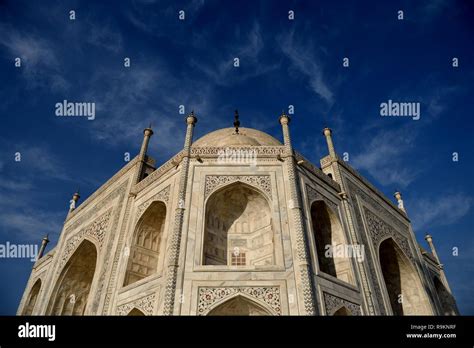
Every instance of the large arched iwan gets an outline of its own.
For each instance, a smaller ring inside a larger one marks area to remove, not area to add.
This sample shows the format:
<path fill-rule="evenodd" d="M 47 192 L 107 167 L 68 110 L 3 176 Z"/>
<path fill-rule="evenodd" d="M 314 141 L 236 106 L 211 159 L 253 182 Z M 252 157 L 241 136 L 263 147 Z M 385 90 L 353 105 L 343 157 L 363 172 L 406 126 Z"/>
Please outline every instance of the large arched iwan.
<path fill-rule="evenodd" d="M 215 192 L 210 196 L 206 204 L 203 251 L 203 265 L 223 265 L 236 266 L 275 265 L 274 230 L 270 206 L 264 194 L 249 185 L 237 182 Z"/>
<path fill-rule="evenodd" d="M 429 301 L 416 270 L 397 244 L 391 237 L 383 241 L 379 247 L 379 253 L 380 263 L 384 281 L 394 315 L 432 315 L 431 311 Z"/>
<path fill-rule="evenodd" d="M 30 291 L 27 301 L 22 314 L 25 315 L 32 315 L 35 307 L 39 292 L 41 288 L 41 284 L 42 284 L 40 279 L 38 279 L 34 284 Z"/>
<path fill-rule="evenodd" d="M 53 315 L 84 315 L 86 309 L 93 280 L 96 268 L 97 258 L 97 250 L 95 245 L 85 238 L 70 258 L 62 270 L 55 287 L 48 308 L 48 314 Z"/>
<path fill-rule="evenodd" d="M 311 205 L 311 215 L 312 229 L 316 247 L 317 258 L 320 271 L 333 276 L 350 284 L 354 284 L 354 278 L 351 263 L 348 254 L 345 250 L 349 250 L 340 221 L 335 213 L 329 208 L 325 202 L 321 200 L 316 200 Z"/>
<path fill-rule="evenodd" d="M 149 206 L 140 218 L 138 222 L 134 233 L 127 266 L 124 282 L 124 286 L 126 286 L 148 277 L 156 273 L 158 269 L 158 265 L 160 260 L 160 249 L 163 236 L 166 217 L 166 207 L 164 203 L 159 201 L 155 201 Z"/>

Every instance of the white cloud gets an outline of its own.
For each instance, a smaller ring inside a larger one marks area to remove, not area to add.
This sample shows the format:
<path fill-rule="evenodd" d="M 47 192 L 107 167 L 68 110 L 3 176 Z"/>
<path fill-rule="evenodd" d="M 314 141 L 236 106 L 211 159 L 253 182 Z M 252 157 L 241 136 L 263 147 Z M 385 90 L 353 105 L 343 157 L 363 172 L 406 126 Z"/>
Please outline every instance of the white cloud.
<path fill-rule="evenodd" d="M 463 217 L 470 211 L 472 204 L 472 198 L 462 193 L 452 193 L 450 194 L 440 195 L 435 198 L 429 199 L 416 199 L 413 203 L 409 205 L 409 214 L 412 221 L 413 225 L 416 230 L 425 229 L 434 226 L 440 226 L 452 224 L 456 222 Z"/>
<path fill-rule="evenodd" d="M 15 190 L 27 190 L 33 187 L 32 183 L 38 180 L 59 180 L 69 182 L 73 182 L 76 184 L 90 184 L 90 182 L 82 178 L 73 177 L 67 167 L 62 163 L 63 159 L 57 156 L 50 146 L 37 143 L 33 145 L 27 144 L 23 142 L 19 143 L 10 143 L 0 137 L 0 144 L 4 149 L 5 156 L 3 161 L 0 161 L 0 174 L 2 179 L 0 181 L 0 189 Z M 15 156 L 16 151 L 21 155 L 20 162 L 15 162 Z"/>
<path fill-rule="evenodd" d="M 416 133 L 413 128 L 405 127 L 397 129 L 384 130 L 376 131 L 372 130 L 368 143 L 363 147 L 362 152 L 352 156 L 351 162 L 353 162 L 354 167 L 360 170 L 365 170 L 380 183 L 384 185 L 392 185 L 403 188 L 408 186 L 419 175 L 419 171 L 408 166 L 410 162 L 405 158 L 414 144 L 416 137 Z"/>
<path fill-rule="evenodd" d="M 293 31 L 280 37 L 279 42 L 281 49 L 297 71 L 305 76 L 308 80 L 309 85 L 313 92 L 326 102 L 330 107 L 334 102 L 334 94 L 329 85 L 324 78 L 323 66 L 319 61 L 315 48 L 312 42 L 310 41 L 304 43 L 299 41 L 295 37 L 295 32 Z"/>
<path fill-rule="evenodd" d="M 174 2 L 170 5 L 160 4 L 160 6 L 156 6 L 155 3 L 160 1 L 154 0 L 136 0 L 131 3 L 125 14 L 130 23 L 145 33 L 158 37 L 166 37 L 167 33 L 171 31 L 176 31 L 176 27 L 173 22 L 163 20 L 163 18 L 176 18 L 178 21 L 178 11 L 183 10 L 185 11 L 186 21 L 190 21 L 192 17 L 196 18 L 198 13 L 205 5 L 205 0 L 198 0 L 180 1 L 178 8 Z M 173 37 L 173 41 L 177 42 L 178 37 Z M 185 42 L 178 42 L 182 44 L 190 44 Z"/>
<path fill-rule="evenodd" d="M 30 89 L 45 87 L 50 88 L 54 91 L 63 91 L 69 89 L 70 85 L 68 81 L 62 76 L 58 58 L 54 49 L 54 45 L 43 37 L 31 33 L 25 34 L 2 25 L 0 28 L 0 45 L 4 46 L 7 50 L 8 54 L 3 53 L 14 65 L 14 58 L 21 58 L 21 70 L 22 76 L 26 79 L 27 85 Z"/>
<path fill-rule="evenodd" d="M 68 207 L 67 201 L 65 202 L 63 211 L 53 211 L 46 206 L 38 206 L 41 200 L 37 200 L 36 193 L 32 190 L 33 186 L 31 180 L 20 180 L 16 181 L 4 178 L 0 182 L 0 229 L 2 238 L 7 239 L 25 241 L 39 242 L 45 234 L 49 234 L 54 237 L 58 236 L 62 228 L 62 222 L 66 215 Z M 2 172 L 2 177 L 6 176 Z"/>
<path fill-rule="evenodd" d="M 190 62 L 191 66 L 196 68 L 201 71 L 215 84 L 221 86 L 229 86 L 257 76 L 263 75 L 278 68 L 280 64 L 276 62 L 264 62 L 260 59 L 262 51 L 264 47 L 264 42 L 259 23 L 255 21 L 249 32 L 242 34 L 239 29 L 236 29 L 235 38 L 232 44 L 227 46 L 211 55 L 214 59 L 209 62 L 197 61 L 191 58 Z M 196 41 L 203 42 L 209 41 L 205 33 L 200 36 L 195 36 Z M 234 67 L 234 59 L 239 58 L 240 67 Z M 234 44 L 238 42 L 241 44 Z"/>
<path fill-rule="evenodd" d="M 7 178 L 3 178 L 0 182 L 0 189 L 13 190 L 13 191 L 30 189 L 33 186 L 31 182 L 27 181 L 19 181 L 11 180 Z"/>
<path fill-rule="evenodd" d="M 65 218 L 65 213 L 53 213 L 34 209 L 30 209 L 26 211 L 20 210 L 3 210 L 0 214 L 0 221 L 2 221 L 2 228 L 4 231 L 3 237 L 11 237 L 17 240 L 35 241 L 39 242 L 44 235 L 48 234 L 54 236 L 58 236 L 62 228 L 61 220 Z"/>
<path fill-rule="evenodd" d="M 32 175 L 46 177 L 50 179 L 56 179 L 68 181 L 72 179 L 64 168 L 60 163 L 59 159 L 46 147 L 32 146 L 34 147 L 26 146 L 22 146 L 21 155 L 22 153 L 22 162 L 27 164 L 28 170 Z"/>
<path fill-rule="evenodd" d="M 199 117 L 204 116 L 208 122 L 215 118 L 209 109 L 213 93 L 205 81 L 190 78 L 186 79 L 173 75 L 155 59 L 152 63 L 142 62 L 131 67 L 120 72 L 114 69 L 104 69 L 96 72 L 90 79 L 89 90 L 85 92 L 83 99 L 96 102 L 96 117 L 94 121 L 78 123 L 78 127 L 85 127 L 94 139 L 113 146 L 118 144 L 139 147 L 141 142 L 143 129 L 152 121 L 155 134 L 152 140 L 151 147 L 158 147 L 161 155 L 169 155 L 181 149 L 185 131 L 184 115 L 178 113 L 179 105 L 184 105 L 186 114 L 194 109 Z"/>
<path fill-rule="evenodd" d="M 88 26 L 90 30 L 86 36 L 87 38 L 87 42 L 98 47 L 104 48 L 113 52 L 117 53 L 122 50 L 123 45 L 123 41 L 122 36 L 116 27 L 112 28 L 111 24 L 105 23 L 96 24 L 92 22 L 89 22 Z"/>

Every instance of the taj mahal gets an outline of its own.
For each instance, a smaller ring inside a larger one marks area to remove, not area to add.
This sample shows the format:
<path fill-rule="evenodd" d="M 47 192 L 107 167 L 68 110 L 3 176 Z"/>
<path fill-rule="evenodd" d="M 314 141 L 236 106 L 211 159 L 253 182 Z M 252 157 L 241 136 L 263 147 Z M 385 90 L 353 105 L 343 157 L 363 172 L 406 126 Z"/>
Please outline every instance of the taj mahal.
<path fill-rule="evenodd" d="M 194 141 L 193 134 L 198 118 L 193 112 L 186 117 L 183 125 L 184 145 L 178 153 L 163 164 L 158 164 L 147 149 L 153 134 L 151 127 L 145 129 L 140 152 L 81 204 L 79 192 L 74 193 L 57 245 L 46 252 L 48 238 L 44 237 L 18 309 L 17 315 L 188 315 L 195 316 L 218 315 L 344 315 L 359 316 L 388 315 L 459 315 L 457 306 L 431 236 L 426 234 L 427 250 L 418 244 L 400 193 L 394 192 L 394 200 L 385 196 L 336 153 L 331 128 L 323 129 L 328 152 L 321 157 L 319 165 L 314 165 L 293 148 L 289 115 L 282 113 L 279 118 L 282 134 L 282 141 L 256 129 L 240 127 L 239 114 L 235 113 L 233 127 L 215 130 Z"/>

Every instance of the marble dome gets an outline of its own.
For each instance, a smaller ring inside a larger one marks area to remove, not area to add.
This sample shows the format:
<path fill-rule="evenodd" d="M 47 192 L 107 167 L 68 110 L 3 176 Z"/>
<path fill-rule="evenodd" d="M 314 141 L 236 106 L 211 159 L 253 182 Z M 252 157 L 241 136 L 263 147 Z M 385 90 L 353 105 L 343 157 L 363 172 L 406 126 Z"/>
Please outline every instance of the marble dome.
<path fill-rule="evenodd" d="M 209 133 L 200 138 L 193 143 L 193 147 L 214 147 L 237 146 L 280 146 L 283 144 L 273 137 L 261 131 L 251 128 L 239 127 L 239 134 L 235 133 L 235 128 L 231 127 L 217 130 Z"/>

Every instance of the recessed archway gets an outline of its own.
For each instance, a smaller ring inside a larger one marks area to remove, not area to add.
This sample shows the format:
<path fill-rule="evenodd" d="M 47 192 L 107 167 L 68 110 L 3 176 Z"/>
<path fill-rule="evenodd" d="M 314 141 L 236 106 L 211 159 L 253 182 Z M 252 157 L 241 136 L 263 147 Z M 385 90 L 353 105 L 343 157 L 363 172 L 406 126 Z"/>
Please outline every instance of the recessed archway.
<path fill-rule="evenodd" d="M 264 316 L 273 315 L 269 311 L 262 306 L 251 300 L 246 297 L 240 295 L 230 299 L 219 305 L 213 309 L 207 314 L 210 316 Z"/>
<path fill-rule="evenodd" d="M 84 240 L 79 246 L 70 258 L 62 270 L 48 307 L 48 313 L 52 315 L 83 315 L 85 311 L 95 272 L 97 259 L 97 250 L 94 244 L 88 240 Z"/>
<path fill-rule="evenodd" d="M 145 316 L 145 314 L 140 310 L 136 308 L 134 308 L 126 315 L 129 316 Z"/>
<path fill-rule="evenodd" d="M 379 247 L 379 254 L 381 267 L 384 281 L 394 315 L 429 315 L 431 314 L 429 301 L 421 283 L 420 279 L 414 267 L 396 243 L 392 238 L 388 238 L 381 243 Z"/>
<path fill-rule="evenodd" d="M 327 206 L 325 202 L 321 200 L 317 200 L 312 203 L 311 208 L 311 216 L 312 228 L 316 246 L 317 257 L 320 271 L 333 276 L 350 284 L 354 284 L 354 280 L 351 263 L 345 252 L 339 252 L 348 249 L 342 226 L 336 214 Z M 326 253 L 329 247 L 335 252 L 328 254 Z"/>
<path fill-rule="evenodd" d="M 41 288 L 41 280 L 39 279 L 34 283 L 33 287 L 32 287 L 25 306 L 22 314 L 25 315 L 32 315 L 38 296 L 39 292 Z"/>
<path fill-rule="evenodd" d="M 132 243 L 124 281 L 124 287 L 154 274 L 157 272 L 160 253 L 161 239 L 162 241 L 166 217 L 166 205 L 162 202 L 157 201 L 152 203 L 142 215 L 137 224 Z"/>
<path fill-rule="evenodd" d="M 230 185 L 212 194 L 207 201 L 206 207 L 203 252 L 203 265 L 210 265 L 248 266 L 255 265 L 275 265 L 274 234 L 270 207 L 266 198 L 261 192 L 245 184 L 239 182 Z"/>
<path fill-rule="evenodd" d="M 351 314 L 351 312 L 344 306 L 335 311 L 333 315 L 336 316 L 350 316 Z"/>

